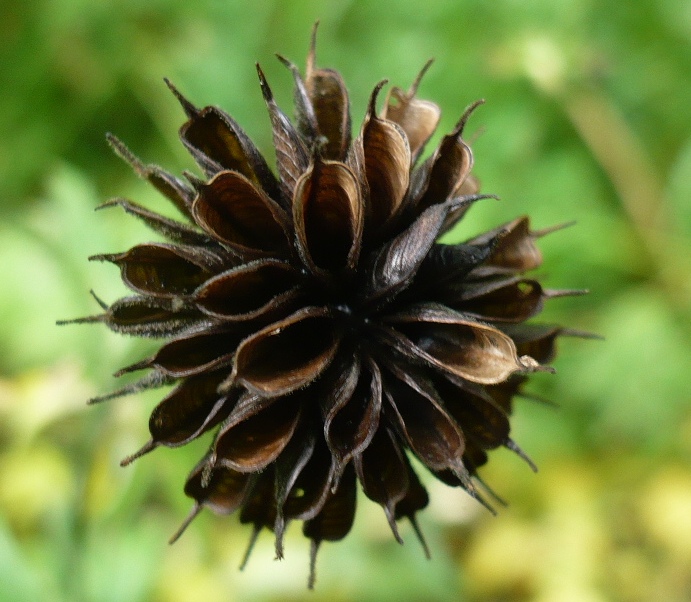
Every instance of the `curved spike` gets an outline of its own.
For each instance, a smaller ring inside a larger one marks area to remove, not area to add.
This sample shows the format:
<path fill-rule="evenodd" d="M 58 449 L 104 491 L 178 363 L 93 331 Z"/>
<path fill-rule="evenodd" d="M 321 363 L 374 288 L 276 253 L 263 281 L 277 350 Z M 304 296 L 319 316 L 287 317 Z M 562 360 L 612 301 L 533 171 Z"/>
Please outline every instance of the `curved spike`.
<path fill-rule="evenodd" d="M 100 314 L 98 315 L 88 316 L 80 318 L 60 320 L 55 321 L 57 326 L 62 326 L 72 324 L 76 324 L 93 323 L 102 322 L 106 319 L 104 314 Z"/>
<path fill-rule="evenodd" d="M 165 83 L 170 90 L 175 96 L 178 101 L 179 102 L 188 118 L 193 118 L 199 114 L 199 109 L 192 104 L 188 99 L 183 96 L 180 92 L 172 83 L 168 78 L 163 78 Z"/>
<path fill-rule="evenodd" d="M 126 214 L 134 216 L 142 221 L 148 228 L 172 242 L 193 246 L 208 246 L 213 245 L 212 239 L 207 235 L 194 228 L 149 210 L 124 198 L 115 197 L 97 206 L 95 210 L 117 207 L 122 208 Z M 104 304 L 97 299 L 103 308 L 108 310 L 108 306 Z"/>
<path fill-rule="evenodd" d="M 401 536 L 400 536 L 394 514 L 389 507 L 384 507 L 385 516 L 395 539 L 400 545 L 404 545 L 404 542 Z"/>
<path fill-rule="evenodd" d="M 493 490 L 480 476 L 476 474 L 473 478 L 477 481 L 488 494 L 499 504 L 504 507 L 508 507 L 508 503 Z"/>
<path fill-rule="evenodd" d="M 155 388 L 163 386 L 167 384 L 171 384 L 176 380 L 156 370 L 148 374 L 144 377 L 132 383 L 130 383 L 112 392 L 91 398 L 87 402 L 88 405 L 93 405 L 105 401 L 139 392 L 143 390 Z"/>
<path fill-rule="evenodd" d="M 562 328 L 559 332 L 559 336 L 568 336 L 586 339 L 597 340 L 605 340 L 604 336 L 586 331 L 577 330 L 577 329 Z"/>
<path fill-rule="evenodd" d="M 139 389 L 134 387 L 133 384 L 131 384 L 120 388 L 115 391 L 102 395 L 90 398 L 86 401 L 87 405 L 94 405 L 106 401 L 138 392 Z"/>
<path fill-rule="evenodd" d="M 238 570 L 243 571 L 246 566 L 252 551 L 255 545 L 262 528 L 262 526 L 258 524 L 254 524 L 252 533 L 249 540 L 248 545 Z"/>
<path fill-rule="evenodd" d="M 376 114 L 376 101 L 379 93 L 384 86 L 388 83 L 389 79 L 381 79 L 375 86 L 370 96 L 368 107 L 368 113 L 373 116 Z"/>
<path fill-rule="evenodd" d="M 131 152 L 124 143 L 111 133 L 106 133 L 106 140 L 116 154 L 130 165 L 138 177 L 146 180 L 165 196 L 187 217 L 191 219 L 190 210 L 192 193 L 184 183 L 174 176 L 166 172 L 156 165 L 146 165 Z"/>
<path fill-rule="evenodd" d="M 416 77 L 411 86 L 408 93 L 411 97 L 415 95 L 420 84 L 422 79 L 429 69 L 433 63 L 435 59 L 430 57 Z"/>
<path fill-rule="evenodd" d="M 308 589 L 313 590 L 316 580 L 316 558 L 321 542 L 320 540 L 312 539 L 310 549 L 310 561 L 308 581 Z"/>
<path fill-rule="evenodd" d="M 284 537 L 286 528 L 288 523 L 280 514 L 276 519 L 274 526 L 275 538 L 275 560 L 282 560 L 284 557 Z"/>
<path fill-rule="evenodd" d="M 129 465 L 136 460 L 146 454 L 152 451 L 158 446 L 151 438 L 145 445 L 133 454 L 123 459 L 120 463 L 120 467 L 125 467 Z"/>
<path fill-rule="evenodd" d="M 427 543 L 417 521 L 416 517 L 412 513 L 408 518 L 409 522 L 410 521 L 417 538 L 421 545 L 423 549 L 424 554 L 427 560 L 431 560 L 431 554 Z"/>
<path fill-rule="evenodd" d="M 549 406 L 556 409 L 559 409 L 560 405 L 553 401 L 538 395 L 521 391 L 515 393 L 515 396 Z"/>
<path fill-rule="evenodd" d="M 463 195 L 453 198 L 454 203 L 452 205 L 453 208 L 457 208 L 465 203 L 469 204 L 480 200 L 491 199 L 499 201 L 502 199 L 498 195 L 494 194 L 470 194 L 468 195 Z M 498 243 L 494 242 L 491 244 L 495 245 Z"/>
<path fill-rule="evenodd" d="M 188 515 L 183 521 L 179 528 L 176 531 L 170 538 L 168 542 L 170 546 L 175 543 L 182 535 L 191 523 L 199 514 L 203 508 L 201 504 L 195 503 L 192 509 Z"/>
<path fill-rule="evenodd" d="M 150 357 L 125 367 L 115 372 L 113 375 L 116 379 L 128 373 L 144 369 L 150 367 L 152 362 L 152 358 Z"/>
<path fill-rule="evenodd" d="M 147 389 L 155 389 L 166 385 L 170 385 L 174 383 L 175 379 L 159 370 L 155 370 L 144 377 L 132 383 L 130 383 L 110 393 L 93 397 L 86 402 L 89 406 L 104 401 L 108 401 L 117 397 L 122 397 L 143 391 Z"/>
<path fill-rule="evenodd" d="M 99 262 L 108 261 L 112 261 L 114 257 L 116 257 L 120 254 L 116 253 L 104 253 L 102 254 L 98 254 L 92 255 L 87 258 L 88 261 L 101 261 Z"/>
<path fill-rule="evenodd" d="M 97 296 L 93 289 L 92 288 L 89 292 L 95 300 L 103 310 L 106 310 L 110 307 L 104 301 Z"/>
<path fill-rule="evenodd" d="M 467 489 L 466 490 L 471 496 L 474 499 L 494 516 L 497 516 L 497 512 L 495 508 L 478 492 L 477 488 L 473 485 L 472 491 Z"/>
<path fill-rule="evenodd" d="M 544 297 L 548 299 L 565 297 L 580 296 L 588 294 L 591 292 L 587 289 L 543 289 L 543 293 Z"/>
<path fill-rule="evenodd" d="M 297 67 L 291 61 L 279 54 L 275 55 L 283 65 L 290 70 L 293 76 L 295 85 L 295 102 L 298 115 L 298 125 L 304 129 L 308 138 L 315 141 L 314 146 L 322 146 L 326 144 L 327 140 L 318 141 L 318 127 L 316 115 L 308 93 L 305 87 L 305 83 Z M 303 119 L 299 119 L 302 115 Z"/>
<path fill-rule="evenodd" d="M 452 467 L 452 471 L 456 477 L 460 480 L 462 486 L 466 492 L 488 510 L 492 515 L 496 516 L 497 512 L 485 498 L 480 494 L 472 481 L 471 476 L 467 468 L 463 464 L 461 460 L 459 460 L 456 466 Z"/>
<path fill-rule="evenodd" d="M 260 85 L 261 90 L 265 101 L 269 103 L 273 101 L 273 94 L 267 81 L 263 71 L 258 62 L 255 65 L 258 74 Z"/>
<path fill-rule="evenodd" d="M 518 456 L 526 462 L 533 472 L 538 473 L 538 467 L 526 453 L 519 447 L 517 443 L 510 438 L 508 438 L 503 442 L 503 446 L 517 454 Z"/>
<path fill-rule="evenodd" d="M 480 106 L 485 103 L 485 99 L 479 99 L 470 105 L 464 112 L 460 119 L 457 123 L 454 129 L 454 134 L 458 136 L 462 135 L 463 131 L 468 120 L 472 113 Z"/>
<path fill-rule="evenodd" d="M 294 74 L 298 74 L 299 76 L 299 71 L 296 65 L 286 57 L 279 53 L 275 53 L 276 58 L 287 68 Z"/>
<path fill-rule="evenodd" d="M 578 222 L 575 220 L 570 221 L 559 224 L 549 227 L 537 230 L 531 232 L 532 236 L 536 238 L 540 238 L 547 235 L 552 233 L 575 225 Z"/>
<path fill-rule="evenodd" d="M 123 203 L 128 203 L 127 199 L 120 197 L 115 197 L 103 202 L 95 207 L 93 211 L 99 211 L 103 209 L 112 207 L 119 206 Z"/>
<path fill-rule="evenodd" d="M 308 53 L 306 64 L 306 70 L 308 74 L 315 68 L 316 60 L 316 45 L 317 31 L 320 21 L 316 20 L 311 33 L 310 43 L 310 47 Z"/>
<path fill-rule="evenodd" d="M 106 139 L 109 145 L 118 156 L 130 165 L 139 177 L 145 177 L 146 173 L 145 172 L 146 168 L 142 161 L 118 138 L 112 133 L 108 132 L 106 135 Z"/>

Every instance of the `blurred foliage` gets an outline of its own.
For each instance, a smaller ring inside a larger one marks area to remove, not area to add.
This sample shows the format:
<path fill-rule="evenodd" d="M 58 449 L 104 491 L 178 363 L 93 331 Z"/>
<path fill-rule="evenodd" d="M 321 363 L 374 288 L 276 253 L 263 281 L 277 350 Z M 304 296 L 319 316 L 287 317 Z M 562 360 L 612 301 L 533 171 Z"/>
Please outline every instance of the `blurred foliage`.
<path fill-rule="evenodd" d="M 342 1 L 128 0 L 4 0 L 0 28 L 0 257 L 3 273 L 0 304 L 0 601 L 160 602 L 304 599 L 308 549 L 295 524 L 288 534 L 286 561 L 274 563 L 271 537 L 262 536 L 244 573 L 237 572 L 249 532 L 234 519 L 202 515 L 173 549 L 164 544 L 191 506 L 180 489 L 206 442 L 181 450 L 160 450 L 125 470 L 117 462 L 146 439 L 147 414 L 161 395 L 147 394 L 87 409 L 82 400 L 116 386 L 109 373 L 151 351 L 151 346 L 87 326 L 55 327 L 55 319 L 96 313 L 90 287 L 109 302 L 123 292 L 113 268 L 86 263 L 89 254 L 120 251 L 149 234 L 115 210 L 94 214 L 93 207 L 111 196 L 126 196 L 158 209 L 161 201 L 105 146 L 104 133 L 112 130 L 142 157 L 178 172 L 193 165 L 175 136 L 183 114 L 161 80 L 167 75 L 195 104 L 219 104 L 235 117 L 263 149 L 270 149 L 270 131 L 252 63 L 260 60 L 282 106 L 290 106 L 292 81 L 272 53 L 279 52 L 299 63 L 305 54 L 312 22 L 320 18 L 319 64 L 340 68 L 349 85 L 357 125 L 373 85 L 383 77 L 406 88 L 429 56 L 437 61 L 421 86 L 421 95 L 440 104 L 445 113 L 437 138 L 450 129 L 466 105 L 482 96 L 488 101 L 471 119 L 477 170 L 485 189 L 505 199 L 478 205 L 451 238 L 461 239 L 527 212 L 537 228 L 574 219 L 578 225 L 542 240 L 547 286 L 591 289 L 589 297 L 551 301 L 543 319 L 602 334 L 605 341 L 562 340 L 557 376 L 536 375 L 530 391 L 558 403 L 559 410 L 525 399 L 517 407 L 513 435 L 542 468 L 535 476 L 507 452 L 497 451 L 482 476 L 511 504 L 494 519 L 458 491 L 430 481 L 432 505 L 420 518 L 434 556 L 428 563 L 406 527 L 403 548 L 392 540 L 380 509 L 363 498 L 353 533 L 343 543 L 322 546 L 313 600 L 681 601 L 691 599 L 691 371 L 691 4 L 682 0 L 538 0 L 522 3 L 511 0 Z"/>

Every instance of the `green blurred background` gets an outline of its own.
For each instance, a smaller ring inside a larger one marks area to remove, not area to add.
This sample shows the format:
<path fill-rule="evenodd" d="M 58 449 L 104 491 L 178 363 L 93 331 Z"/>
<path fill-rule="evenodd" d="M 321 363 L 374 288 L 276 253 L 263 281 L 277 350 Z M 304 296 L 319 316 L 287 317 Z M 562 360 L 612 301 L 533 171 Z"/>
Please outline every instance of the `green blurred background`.
<path fill-rule="evenodd" d="M 0 291 L 0 600 L 13 601 L 155 602 L 262 600 L 481 600 L 582 602 L 691 600 L 691 82 L 691 4 L 685 0 L 534 0 L 317 1 L 43 0 L 3 0 L 0 30 L 0 263 L 3 275 Z M 89 288 L 110 302 L 124 293 L 114 266 L 87 264 L 89 254 L 120 251 L 151 235 L 117 210 L 95 213 L 92 208 L 112 196 L 126 196 L 157 210 L 166 204 L 108 150 L 103 134 L 114 131 L 141 157 L 177 172 L 193 167 L 176 136 L 184 114 L 161 80 L 167 75 L 197 105 L 218 104 L 240 121 L 261 149 L 270 150 L 270 131 L 253 64 L 260 61 L 282 105 L 290 111 L 292 78 L 272 55 L 278 51 L 302 66 L 312 24 L 320 18 L 319 65 L 339 68 L 350 86 L 354 123 L 359 124 L 371 88 L 382 78 L 406 88 L 429 57 L 437 57 L 419 92 L 442 106 L 443 118 L 436 140 L 451 128 L 466 105 L 480 97 L 488 99 L 469 124 L 482 189 L 504 199 L 477 205 L 452 236 L 459 240 L 528 212 L 536 229 L 575 219 L 578 225 L 541 240 L 546 260 L 541 276 L 548 287 L 589 288 L 590 296 L 551 301 L 543 319 L 599 333 L 605 341 L 562 339 L 556 376 L 537 374 L 528 390 L 558 403 L 559 408 L 519 399 L 513 436 L 541 467 L 537 476 L 509 452 L 496 451 L 482 475 L 511 504 L 495 518 L 458 491 L 430 481 L 431 507 L 419 517 L 434 556 L 426 562 L 409 526 L 402 526 L 405 547 L 394 543 L 380 508 L 362 498 L 353 533 L 340 544 L 324 544 L 318 560 L 316 593 L 306 594 L 308 550 L 297 523 L 288 532 L 286 561 L 274 562 L 272 536 L 263 534 L 244 573 L 237 570 L 250 532 L 235 519 L 203 514 L 172 549 L 165 543 L 192 505 L 181 492 L 185 477 L 209 443 L 205 440 L 182 450 L 161 449 L 124 470 L 117 463 L 147 439 L 147 417 L 161 393 L 141 395 L 87 408 L 85 399 L 115 387 L 111 372 L 151 352 L 152 343 L 123 339 L 98 326 L 55 327 L 55 320 L 97 313 Z"/>

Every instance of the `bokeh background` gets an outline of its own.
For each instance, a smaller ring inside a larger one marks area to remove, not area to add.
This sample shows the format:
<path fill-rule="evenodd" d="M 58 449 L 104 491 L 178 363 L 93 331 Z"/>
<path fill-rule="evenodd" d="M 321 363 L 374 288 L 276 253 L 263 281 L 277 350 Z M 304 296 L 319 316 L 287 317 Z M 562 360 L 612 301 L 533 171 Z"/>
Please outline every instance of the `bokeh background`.
<path fill-rule="evenodd" d="M 682 0 L 530 0 L 319 1 L 159 0 L 3 0 L 0 30 L 0 599 L 10 601 L 156 602 L 262 600 L 330 600 L 683 601 L 691 598 L 691 3 Z M 605 340 L 561 339 L 556 376 L 537 374 L 528 390 L 559 405 L 520 399 L 513 424 L 513 436 L 541 468 L 536 476 L 510 452 L 496 451 L 481 475 L 511 504 L 494 518 L 459 491 L 430 481 L 431 505 L 419 518 L 434 556 L 427 562 L 409 526 L 402 526 L 405 546 L 394 543 L 380 508 L 362 498 L 353 533 L 339 544 L 324 544 L 318 560 L 316 593 L 306 594 L 308 550 L 297 523 L 288 532 L 286 561 L 274 562 L 272 536 L 263 534 L 244 573 L 237 570 L 250 532 L 235 519 L 203 514 L 173 548 L 165 544 L 192 505 L 182 492 L 184 478 L 209 443 L 205 440 L 182 450 L 161 449 L 123 470 L 117 463 L 147 439 L 147 417 L 161 392 L 86 407 L 86 398 L 115 388 L 112 371 L 152 352 L 151 344 L 120 338 L 98 326 L 55 327 L 55 320 L 98 313 L 89 288 L 110 302 L 123 294 L 116 267 L 86 262 L 89 254 L 121 251 L 151 234 L 117 210 L 93 213 L 99 202 L 121 195 L 158 209 L 164 202 L 108 150 L 103 134 L 113 131 L 145 160 L 178 172 L 194 167 L 176 137 L 184 114 L 161 80 L 167 75 L 197 105 L 218 104 L 240 121 L 261 149 L 270 150 L 270 131 L 253 64 L 260 61 L 282 106 L 290 107 L 292 78 L 272 55 L 278 51 L 302 65 L 313 21 L 320 18 L 319 65 L 340 68 L 350 87 L 354 122 L 359 124 L 371 88 L 382 78 L 406 88 L 429 57 L 437 57 L 419 92 L 444 109 L 438 140 L 472 100 L 488 99 L 469 124 L 482 190 L 499 194 L 503 201 L 479 203 L 451 236 L 459 240 L 528 212 L 536 229 L 575 219 L 578 225 L 540 240 L 546 259 L 542 275 L 548 287 L 589 288 L 590 296 L 550 301 L 542 319 L 597 333 Z"/>

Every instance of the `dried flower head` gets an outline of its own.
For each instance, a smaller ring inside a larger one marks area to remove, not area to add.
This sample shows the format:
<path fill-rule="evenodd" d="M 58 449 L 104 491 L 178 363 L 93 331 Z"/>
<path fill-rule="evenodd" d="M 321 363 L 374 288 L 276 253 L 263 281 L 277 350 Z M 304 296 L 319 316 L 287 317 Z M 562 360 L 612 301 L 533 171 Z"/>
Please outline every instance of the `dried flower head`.
<path fill-rule="evenodd" d="M 339 72 L 316 67 L 314 34 L 304 76 L 282 56 L 295 81 L 296 124 L 278 107 L 260 67 L 256 69 L 270 117 L 277 160 L 277 176 L 238 124 L 217 107 L 197 108 L 167 82 L 189 118 L 180 130 L 181 139 L 204 173 L 204 180 L 186 173 L 186 182 L 156 166 L 143 164 L 114 136 L 107 137 L 114 150 L 176 206 L 187 223 L 172 220 L 124 199 L 108 201 L 142 220 L 166 240 L 91 258 L 115 263 L 133 295 L 103 306 L 103 313 L 76 322 L 101 322 L 118 333 L 168 339 L 155 354 L 116 373 L 147 370 L 145 377 L 93 402 L 172 383 L 176 385 L 152 412 L 149 424 L 151 439 L 123 465 L 160 446 L 178 447 L 214 430 L 210 451 L 190 473 L 184 492 L 196 501 L 184 528 L 204 506 L 221 515 L 239 511 L 240 522 L 253 524 L 254 538 L 265 526 L 274 532 L 277 557 L 282 557 L 285 526 L 292 520 L 303 521 L 303 534 L 312 541 L 310 587 L 314 580 L 314 560 L 321 541 L 343 539 L 354 522 L 357 482 L 367 497 L 381 505 L 395 538 L 401 542 L 396 521 L 409 518 L 427 553 L 415 516 L 428 504 L 428 495 L 409 462 L 411 453 L 439 480 L 462 489 L 489 507 L 478 488 L 477 469 L 487 461 L 487 451 L 504 445 L 528 460 L 510 437 L 511 402 L 529 373 L 548 369 L 561 328 L 523 324 L 541 311 L 545 299 L 579 291 L 549 291 L 524 273 L 542 264 L 535 240 L 547 232 L 532 230 L 525 216 L 457 245 L 436 242 L 482 196 L 472 171 L 473 155 L 462 133 L 476 102 L 424 161 L 419 160 L 440 119 L 440 107 L 416 96 L 427 63 L 409 91 L 391 88 L 378 114 L 375 104 L 385 81 L 374 87 L 359 134 L 352 140 L 348 93 Z"/>

